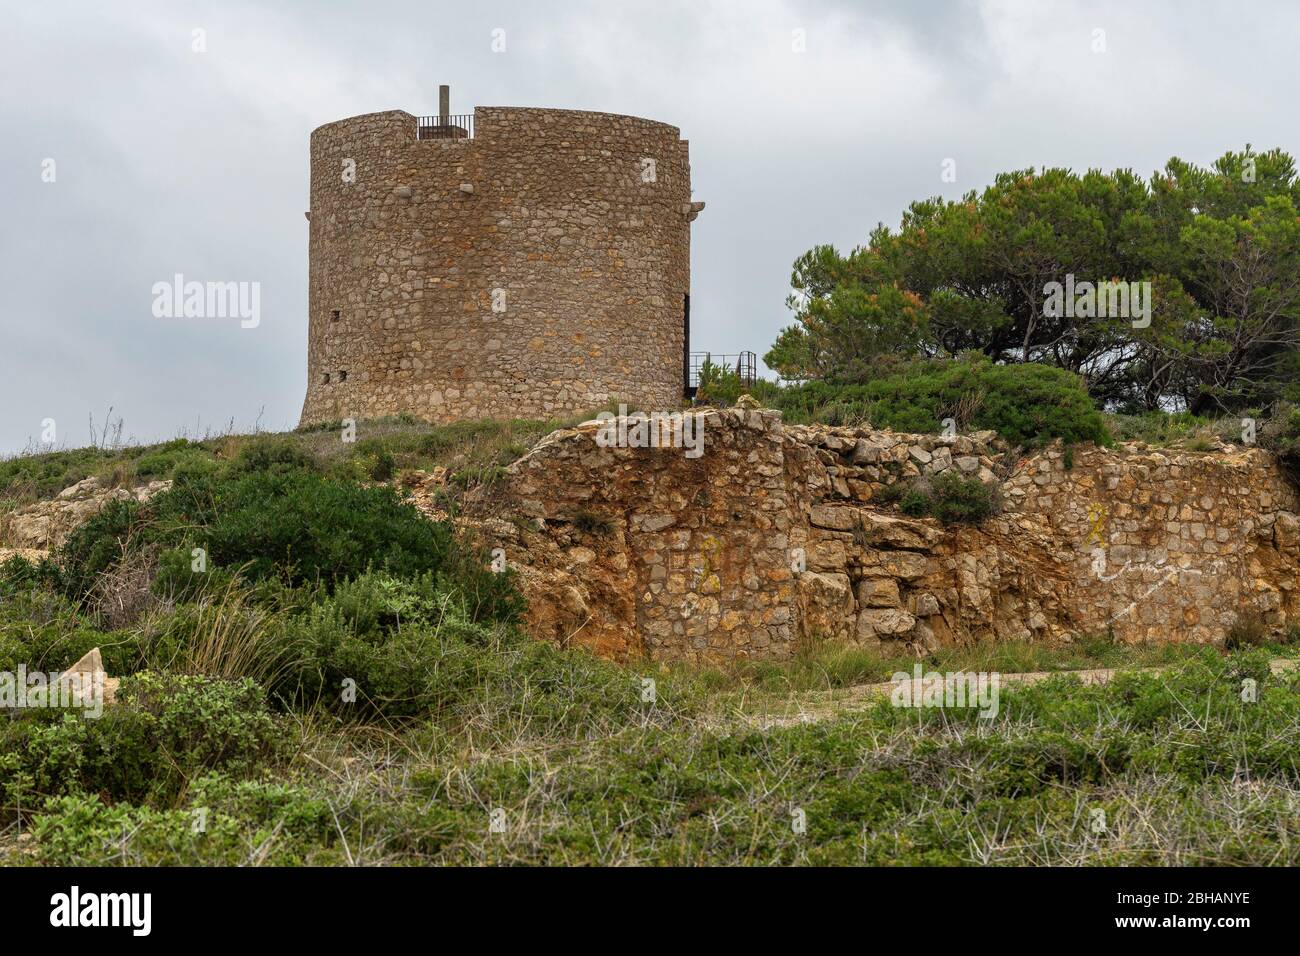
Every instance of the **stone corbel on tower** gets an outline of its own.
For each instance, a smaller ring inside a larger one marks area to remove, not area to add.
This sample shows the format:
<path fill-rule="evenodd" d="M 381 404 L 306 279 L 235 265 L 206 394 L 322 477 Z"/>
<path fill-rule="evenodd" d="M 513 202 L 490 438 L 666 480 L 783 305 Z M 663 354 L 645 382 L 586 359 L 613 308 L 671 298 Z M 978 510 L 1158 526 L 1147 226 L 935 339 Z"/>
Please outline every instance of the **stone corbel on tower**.
<path fill-rule="evenodd" d="M 682 214 L 687 216 L 689 222 L 693 222 L 704 209 L 707 203 L 703 202 L 692 202 L 683 204 L 681 208 Z"/>

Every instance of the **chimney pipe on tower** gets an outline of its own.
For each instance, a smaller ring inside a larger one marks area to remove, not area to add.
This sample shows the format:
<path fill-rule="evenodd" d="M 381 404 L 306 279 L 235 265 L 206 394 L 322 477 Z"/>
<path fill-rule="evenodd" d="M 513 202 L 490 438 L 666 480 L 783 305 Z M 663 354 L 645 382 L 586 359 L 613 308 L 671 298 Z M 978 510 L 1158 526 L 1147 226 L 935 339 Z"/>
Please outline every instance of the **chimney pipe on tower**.
<path fill-rule="evenodd" d="M 450 89 L 449 85 L 440 85 L 439 90 L 439 126 L 445 126 L 449 125 L 450 107 Z"/>

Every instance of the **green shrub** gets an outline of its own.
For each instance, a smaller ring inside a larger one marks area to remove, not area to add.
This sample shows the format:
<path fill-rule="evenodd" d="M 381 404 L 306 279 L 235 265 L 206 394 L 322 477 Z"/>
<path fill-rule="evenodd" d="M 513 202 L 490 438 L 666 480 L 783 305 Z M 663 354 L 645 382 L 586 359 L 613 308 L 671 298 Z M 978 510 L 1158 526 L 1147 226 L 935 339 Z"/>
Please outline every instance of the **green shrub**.
<path fill-rule="evenodd" d="M 950 470 L 932 478 L 915 482 L 900 495 L 899 506 L 903 513 L 913 517 L 932 516 L 944 524 L 970 523 L 976 524 L 996 513 L 1000 507 L 1000 496 L 996 484 L 987 484 L 974 477 L 964 477 Z"/>
<path fill-rule="evenodd" d="M 561 651 L 506 625 L 475 623 L 457 597 L 423 582 L 398 581 L 381 575 L 369 575 L 338 588 L 334 595 L 285 622 L 282 635 L 286 648 L 285 658 L 294 662 L 277 686 L 277 694 L 306 707 L 320 703 L 347 717 L 436 717 L 453 722 L 504 714 L 539 722 L 532 730 L 539 734 L 546 723 L 578 728 L 594 718 L 600 727 L 616 716 L 628 717 L 639 705 L 639 682 L 620 667 L 579 652 Z M 343 691 L 355 689 L 355 700 L 346 699 Z"/>
<path fill-rule="evenodd" d="M 431 522 L 393 488 L 364 486 L 302 468 L 304 459 L 292 442 L 257 440 L 244 446 L 231 464 L 219 470 L 176 468 L 173 487 L 143 504 L 133 500 L 113 502 L 73 532 L 59 555 L 62 569 L 54 580 L 66 595 L 85 602 L 103 575 L 140 556 L 155 569 L 151 591 L 169 601 L 190 601 L 225 590 L 236 576 L 259 591 L 322 586 L 327 592 L 372 570 L 451 595 L 471 620 L 516 620 L 524 608 L 511 571 L 492 573 L 488 555 L 468 539 L 457 539 L 449 522 Z M 8 576 L 0 575 L 0 587 L 11 587 L 40 575 L 20 564 Z M 192 566 L 195 548 L 205 551 L 206 570 L 197 573 Z"/>
<path fill-rule="evenodd" d="M 20 556 L 14 556 L 0 564 L 0 598 L 9 597 L 38 588 L 56 584 L 59 579 L 59 568 L 46 557 L 37 563 Z"/>
<path fill-rule="evenodd" d="M 1160 411 L 1145 411 L 1138 414 L 1116 414 L 1109 416 L 1112 430 L 1120 441 L 1141 441 L 1161 447 L 1170 446 L 1187 439 L 1199 431 L 1208 428 L 1213 424 L 1211 420 L 1199 417 L 1187 412 L 1168 413 Z"/>
<path fill-rule="evenodd" d="M 243 780 L 214 772 L 192 781 L 184 808 L 164 809 L 104 803 L 98 795 L 70 795 L 50 799 L 32 824 L 41 863 L 63 866 L 143 865 L 154 866 L 237 866 L 258 863 L 275 865 L 338 864 L 346 862 L 344 855 L 331 850 L 337 836 L 334 812 L 327 798 L 300 787 L 260 780 Z"/>
<path fill-rule="evenodd" d="M 100 471 L 114 456 L 112 452 L 92 447 L 65 451 L 50 452 L 13 458 L 0 462 L 0 505 L 6 499 L 25 501 L 52 497 L 60 491 Z"/>
<path fill-rule="evenodd" d="M 470 488 L 484 487 L 490 488 L 502 482 L 506 476 L 506 468 L 499 464 L 487 464 L 452 472 L 447 479 L 449 485 L 467 492 Z"/>
<path fill-rule="evenodd" d="M 334 462 L 326 471 L 332 477 L 359 482 L 388 482 L 399 472 L 395 450 L 405 450 L 405 446 L 418 444 L 419 436 L 393 436 L 381 438 L 368 438 L 353 445 L 349 455 Z"/>
<path fill-rule="evenodd" d="M 746 383 L 735 369 L 715 364 L 707 358 L 700 368 L 695 403 L 723 407 L 733 407 L 741 394 L 748 394 L 763 404 L 772 403 L 781 391 L 780 387 L 769 381 L 758 379 L 751 385 Z"/>
<path fill-rule="evenodd" d="M 302 617 L 286 623 L 282 635 L 291 664 L 275 690 L 284 699 L 306 707 L 322 705 L 358 719 L 377 716 L 392 717 L 423 716 L 439 712 L 445 702 L 437 692 L 436 678 L 446 676 L 449 665 L 449 648 L 481 647 L 490 641 L 488 627 L 449 616 L 432 627 L 414 622 L 399 628 L 383 628 L 374 623 L 381 617 L 375 608 L 344 607 L 330 602 L 310 608 Z"/>
<path fill-rule="evenodd" d="M 996 484 L 986 484 L 977 478 L 963 477 L 949 470 L 931 480 L 933 500 L 932 513 L 943 524 L 966 523 L 977 523 L 996 513 L 999 507 L 999 493 Z"/>
<path fill-rule="evenodd" d="M 885 504 L 899 504 L 906 495 L 910 489 L 910 485 L 902 481 L 897 481 L 892 484 L 886 485 L 877 493 L 874 500 L 878 503 Z"/>
<path fill-rule="evenodd" d="M 192 547 L 205 548 L 209 568 L 239 568 L 250 582 L 277 576 L 294 585 L 318 581 L 330 584 L 358 575 L 372 567 L 403 576 L 437 570 L 447 561 L 453 537 L 449 524 L 429 522 L 388 487 L 361 487 L 303 471 L 284 470 L 272 460 L 270 470 L 217 478 L 213 476 L 178 477 L 173 488 L 143 505 L 133 502 L 115 502 L 72 533 L 61 553 L 67 584 L 74 596 L 85 596 L 98 574 L 117 564 L 124 552 L 150 545 L 189 552 Z"/>
<path fill-rule="evenodd" d="M 0 722 L 0 759 L 5 760 L 5 805 L 11 809 L 21 804 L 32 807 L 40 804 L 33 799 L 80 793 L 101 793 L 113 799 L 164 802 L 174 799 L 194 776 L 218 768 L 235 775 L 253 775 L 285 756 L 289 737 L 268 710 L 263 690 L 250 680 L 230 681 L 144 672 L 122 679 L 116 704 L 105 707 L 101 717 L 83 716 L 81 712 L 26 710 L 18 719 Z"/>
<path fill-rule="evenodd" d="M 78 614 L 75 605 L 59 593 L 46 589 L 40 589 L 20 593 L 0 602 L 0 672 L 13 672 L 22 664 L 33 670 L 50 671 L 64 670 L 98 646 L 109 674 L 117 675 L 130 672 L 138 667 L 142 659 L 140 642 L 133 633 L 125 631 L 101 631 L 92 626 Z"/>
<path fill-rule="evenodd" d="M 404 580 L 381 574 L 367 574 L 339 585 L 331 599 L 341 621 L 357 632 L 366 633 L 386 631 L 405 625 L 425 623 L 438 616 L 438 608 L 431 595 L 426 594 L 423 588 Z"/>
<path fill-rule="evenodd" d="M 216 593 L 230 586 L 235 574 L 234 568 L 210 567 L 201 572 L 194 571 L 193 548 L 178 547 L 161 551 L 150 590 L 156 595 L 168 601 L 178 602 L 199 600 L 203 595 Z"/>
<path fill-rule="evenodd" d="M 229 471 L 234 474 L 246 474 L 265 473 L 284 474 L 302 470 L 309 471 L 318 470 L 318 464 L 302 443 L 285 436 L 266 435 L 255 437 L 243 443 L 229 466 Z"/>
<path fill-rule="evenodd" d="M 912 517 L 923 517 L 931 514 L 932 500 L 927 492 L 917 487 L 911 487 L 904 490 L 898 500 L 899 508 L 903 513 Z"/>
<path fill-rule="evenodd" d="M 373 454 L 373 458 L 369 465 L 368 474 L 371 479 L 378 482 L 388 481 L 392 479 L 396 472 L 396 462 L 392 453 L 385 448 L 379 448 Z"/>
<path fill-rule="evenodd" d="M 419 439 L 418 450 L 423 455 L 437 459 L 454 449 L 467 445 L 476 439 L 493 437 L 501 432 L 504 426 L 499 422 L 488 420 L 464 421 L 439 426 Z"/>
<path fill-rule="evenodd" d="M 1088 442 L 1105 445 L 1113 443 L 1102 418 L 1079 377 L 1061 369 L 1033 363 L 998 365 L 983 359 L 914 361 L 896 373 L 860 384 L 848 385 L 817 381 L 783 389 L 774 398 L 773 405 L 788 412 L 789 420 L 822 421 L 833 425 L 870 421 L 874 427 L 923 434 L 940 433 L 945 419 L 954 418 L 961 429 L 990 429 L 1014 445 L 1033 447 L 1059 438 L 1068 443 Z"/>
<path fill-rule="evenodd" d="M 172 477 L 178 468 L 185 468 L 202 470 L 216 468 L 215 462 L 210 452 L 200 446 L 181 438 L 150 449 L 135 459 L 134 467 L 136 479 L 167 479 Z"/>
<path fill-rule="evenodd" d="M 116 500 L 108 503 L 102 510 L 82 524 L 69 535 L 60 553 L 58 562 L 62 568 L 61 583 L 65 591 L 78 599 L 86 598 L 99 576 L 114 567 L 122 558 L 127 549 L 138 549 L 142 542 L 140 535 L 147 523 L 149 513 L 139 502 L 132 500 Z"/>
<path fill-rule="evenodd" d="M 307 435 L 322 432 L 340 432 L 344 428 L 342 419 L 334 419 L 313 424 L 309 423 L 300 425 L 294 430 L 294 434 Z"/>

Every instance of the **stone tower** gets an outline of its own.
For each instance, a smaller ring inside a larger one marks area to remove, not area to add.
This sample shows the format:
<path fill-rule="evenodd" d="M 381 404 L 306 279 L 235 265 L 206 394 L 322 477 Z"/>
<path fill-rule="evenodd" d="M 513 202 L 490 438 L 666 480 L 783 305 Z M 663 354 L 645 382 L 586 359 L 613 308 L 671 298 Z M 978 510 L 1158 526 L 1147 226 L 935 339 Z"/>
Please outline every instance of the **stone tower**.
<path fill-rule="evenodd" d="M 645 411 L 674 409 L 682 399 L 689 341 L 689 227 L 704 204 L 692 202 L 687 145 L 674 126 L 626 116 L 566 110 L 478 107 L 471 116 L 453 116 L 443 86 L 439 116 L 419 118 L 401 111 L 368 114 L 321 126 L 311 135 L 309 335 L 308 382 L 302 424 L 405 413 L 431 421 L 483 418 L 543 418 L 590 411 L 617 399 Z"/>

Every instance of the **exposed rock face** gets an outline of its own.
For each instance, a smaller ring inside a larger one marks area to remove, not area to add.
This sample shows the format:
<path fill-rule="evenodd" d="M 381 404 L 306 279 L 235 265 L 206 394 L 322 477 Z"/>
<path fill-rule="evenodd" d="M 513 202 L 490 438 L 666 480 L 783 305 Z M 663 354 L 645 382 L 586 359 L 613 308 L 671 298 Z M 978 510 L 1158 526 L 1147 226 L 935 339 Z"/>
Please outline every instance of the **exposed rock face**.
<path fill-rule="evenodd" d="M 58 549 L 75 527 L 101 510 L 112 500 L 148 500 L 171 485 L 171 481 L 154 481 L 132 489 L 118 488 L 104 489 L 99 479 L 92 477 L 66 488 L 55 499 L 39 502 L 17 510 L 6 516 L 0 529 L 0 540 L 11 549 L 44 551 Z"/>
<path fill-rule="evenodd" d="M 795 640 L 797 589 L 790 561 L 791 531 L 801 521 L 786 464 L 786 441 L 772 412 L 738 409 L 704 414 L 705 453 L 688 459 L 684 449 L 598 447 L 596 422 L 552 434 L 512 468 L 504 499 L 511 510 L 544 523 L 549 537 L 563 548 L 568 578 L 542 596 L 532 594 L 534 621 L 561 637 L 618 657 L 645 654 L 658 658 L 732 657 L 739 653 L 778 655 Z"/>
<path fill-rule="evenodd" d="M 1058 448 L 1019 461 L 988 433 L 942 438 L 847 428 L 783 426 L 777 412 L 740 408 L 702 412 L 705 454 L 689 459 L 680 448 L 600 447 L 597 422 L 554 433 L 513 466 L 500 502 L 505 511 L 537 521 L 542 532 L 530 535 L 507 521 L 490 522 L 487 533 L 524 577 L 534 632 L 547 639 L 584 645 L 608 656 L 700 660 L 790 656 L 799 640 L 896 641 L 925 646 L 976 638 L 1059 640 L 1112 631 L 1118 640 L 1218 641 L 1239 612 L 1258 612 L 1273 628 L 1300 617 L 1300 502 L 1266 453 L 1253 449 L 1203 453 L 1154 451 L 1140 445 L 1077 449 L 1070 469 Z M 901 481 L 949 470 L 1003 484 L 1004 510 L 981 525 L 945 528 L 930 519 L 907 519 L 879 500 L 884 489 Z"/>
<path fill-rule="evenodd" d="M 0 565 L 13 558 L 20 558 L 33 563 L 38 563 L 49 556 L 49 552 L 45 549 L 11 548 L 0 547 Z"/>

